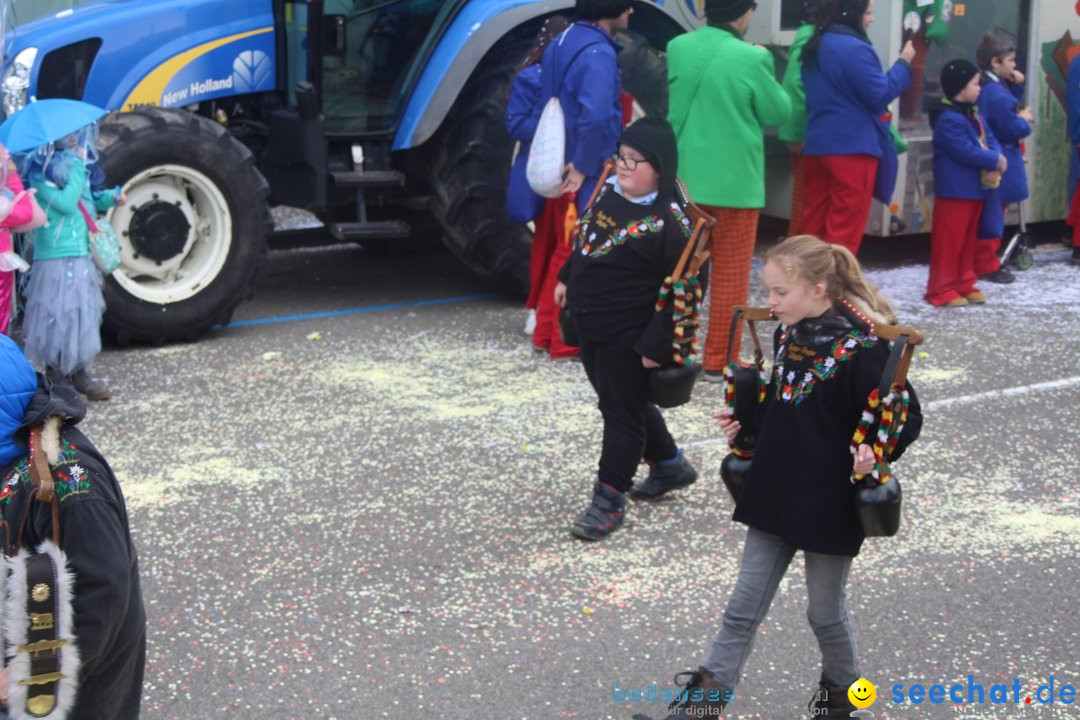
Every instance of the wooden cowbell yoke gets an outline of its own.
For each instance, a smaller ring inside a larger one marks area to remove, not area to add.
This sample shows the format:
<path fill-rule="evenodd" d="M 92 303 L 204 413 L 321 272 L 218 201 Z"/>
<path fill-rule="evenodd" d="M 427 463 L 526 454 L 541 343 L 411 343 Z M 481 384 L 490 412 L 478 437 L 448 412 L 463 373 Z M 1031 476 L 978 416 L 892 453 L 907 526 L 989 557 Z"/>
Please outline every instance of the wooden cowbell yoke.
<path fill-rule="evenodd" d="M 32 429 L 29 436 L 29 468 L 32 484 L 16 536 L 8 541 L 5 550 L 6 572 L 0 572 L 3 602 L 5 654 L 11 667 L 8 683 L 8 711 L 13 719 L 46 718 L 50 720 L 63 720 L 74 706 L 80 662 L 74 635 L 73 597 L 75 582 L 61 547 L 58 503 L 46 449 L 50 442 L 58 442 L 60 418 L 49 418 L 44 426 Z M 49 504 L 51 512 L 52 536 L 32 551 L 22 546 L 26 525 L 36 503 Z"/>
<path fill-rule="evenodd" d="M 893 343 L 878 386 L 871 393 L 852 438 L 850 448 L 853 456 L 872 433 L 871 445 L 875 460 L 874 470 L 864 475 L 852 473 L 851 482 L 858 485 L 857 508 L 865 536 L 892 536 L 899 530 L 902 495 L 900 485 L 891 470 L 890 460 L 907 419 L 911 399 L 905 387 L 914 348 L 925 341 L 923 333 L 910 327 L 870 323 L 869 333 Z M 764 401 L 770 373 L 765 370 L 764 354 L 755 323 L 776 319 L 769 308 L 736 306 L 730 330 L 732 339 L 741 322 L 746 321 L 754 347 L 754 365 L 748 366 L 732 361 L 729 351 L 725 382 L 727 405 L 742 428 L 732 444 L 732 451 L 722 463 L 721 474 L 727 488 L 737 502 L 749 471 L 756 439 L 753 428 L 754 415 L 758 404 Z"/>
<path fill-rule="evenodd" d="M 680 179 L 676 179 L 677 200 L 691 221 L 691 234 L 672 274 L 665 279 L 659 290 L 655 311 L 660 314 L 671 304 L 673 320 L 673 344 L 671 357 L 663 360 L 662 367 L 649 371 L 650 398 L 659 407 L 672 407 L 684 404 L 689 401 L 698 370 L 695 360 L 699 352 L 700 308 L 703 299 L 698 274 L 702 266 L 709 259 L 709 252 L 705 248 L 716 220 L 693 203 L 685 186 Z M 565 344 L 578 346 L 578 339 L 568 308 L 563 308 L 558 316 Z M 610 158 L 605 163 L 600 177 L 585 208 L 591 207 L 616 164 Z"/>

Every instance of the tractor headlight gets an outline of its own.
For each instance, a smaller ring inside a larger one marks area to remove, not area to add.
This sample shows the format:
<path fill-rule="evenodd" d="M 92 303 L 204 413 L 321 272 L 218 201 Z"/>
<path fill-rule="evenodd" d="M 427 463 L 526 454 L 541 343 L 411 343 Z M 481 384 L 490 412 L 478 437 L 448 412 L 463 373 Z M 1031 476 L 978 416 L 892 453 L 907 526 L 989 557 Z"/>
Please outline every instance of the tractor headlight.
<path fill-rule="evenodd" d="M 5 116 L 9 116 L 25 106 L 27 102 L 30 77 L 38 52 L 37 47 L 28 47 L 19 52 L 5 70 L 0 85 L 0 92 Z"/>

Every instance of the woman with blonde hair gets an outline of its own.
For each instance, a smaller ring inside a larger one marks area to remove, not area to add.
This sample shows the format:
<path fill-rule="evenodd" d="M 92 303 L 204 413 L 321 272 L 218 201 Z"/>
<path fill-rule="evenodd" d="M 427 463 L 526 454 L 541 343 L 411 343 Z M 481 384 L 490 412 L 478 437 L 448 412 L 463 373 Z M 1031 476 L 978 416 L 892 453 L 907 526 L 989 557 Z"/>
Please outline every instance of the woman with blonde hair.
<path fill-rule="evenodd" d="M 820 717 L 846 717 L 851 710 L 846 689 L 860 677 L 854 633 L 846 605 L 846 585 L 853 558 L 858 554 L 865 536 L 857 513 L 855 477 L 874 471 L 874 452 L 868 444 L 853 445 L 853 437 L 871 392 L 879 385 L 891 349 L 888 342 L 874 335 L 876 325 L 897 323 L 895 310 L 866 277 L 849 249 L 805 235 L 790 238 L 768 251 L 762 273 L 772 311 L 781 324 L 774 337 L 775 361 L 762 403 L 755 416 L 756 444 L 751 469 L 737 502 L 733 519 L 749 526 L 737 581 L 724 613 L 723 624 L 702 667 L 688 674 L 687 689 L 701 688 L 674 709 L 674 717 L 693 717 L 720 712 L 731 697 L 752 648 L 754 636 L 796 551 L 803 550 L 808 594 L 808 618 L 823 657 L 820 685 L 811 702 L 810 713 Z M 909 384 L 909 414 L 892 457 L 896 459 L 919 434 L 922 413 Z M 741 426 L 726 409 L 717 415 L 722 430 L 732 443 Z"/>

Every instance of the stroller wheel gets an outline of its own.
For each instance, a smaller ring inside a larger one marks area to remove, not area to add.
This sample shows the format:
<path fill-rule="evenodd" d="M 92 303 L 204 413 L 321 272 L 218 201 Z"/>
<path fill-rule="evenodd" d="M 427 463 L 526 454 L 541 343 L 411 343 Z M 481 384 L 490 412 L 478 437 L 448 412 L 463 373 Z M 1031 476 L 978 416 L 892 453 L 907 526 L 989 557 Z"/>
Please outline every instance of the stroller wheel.
<path fill-rule="evenodd" d="M 1015 259 L 1016 267 L 1021 270 L 1026 270 L 1031 268 L 1034 263 L 1034 258 L 1032 250 L 1027 247 L 1022 247 L 1018 249 Z"/>

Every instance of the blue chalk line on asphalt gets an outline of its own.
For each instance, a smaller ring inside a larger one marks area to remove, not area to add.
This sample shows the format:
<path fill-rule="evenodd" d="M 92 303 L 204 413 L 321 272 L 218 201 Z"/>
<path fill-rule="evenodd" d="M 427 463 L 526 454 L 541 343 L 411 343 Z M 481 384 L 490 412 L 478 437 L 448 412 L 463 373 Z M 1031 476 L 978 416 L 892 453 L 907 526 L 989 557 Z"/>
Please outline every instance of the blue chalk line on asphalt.
<path fill-rule="evenodd" d="M 470 295 L 414 301 L 412 302 L 349 308 L 339 310 L 290 315 L 277 316 L 232 322 L 226 326 L 216 326 L 214 330 L 219 330 L 225 327 L 233 328 L 277 324 L 350 315 L 392 311 L 436 305 L 464 302 L 469 302 L 502 297 L 501 293 L 492 292 Z"/>

